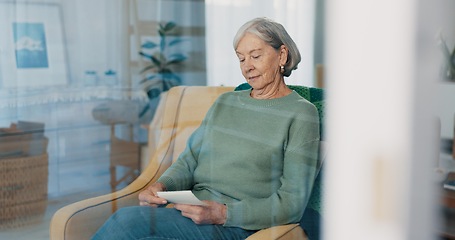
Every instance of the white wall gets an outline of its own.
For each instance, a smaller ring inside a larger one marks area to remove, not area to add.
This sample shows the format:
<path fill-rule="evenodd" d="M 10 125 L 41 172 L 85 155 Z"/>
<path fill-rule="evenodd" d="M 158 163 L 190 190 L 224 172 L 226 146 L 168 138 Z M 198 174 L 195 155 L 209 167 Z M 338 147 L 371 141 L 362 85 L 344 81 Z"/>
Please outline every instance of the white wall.
<path fill-rule="evenodd" d="M 434 108 L 436 112 L 436 116 L 440 118 L 441 124 L 441 138 L 453 139 L 454 135 L 455 119 L 455 83 L 447 82 L 440 82 L 437 86 L 437 94 L 435 94 L 436 104 L 435 108 Z"/>
<path fill-rule="evenodd" d="M 119 42 L 121 38 L 119 34 L 122 18 L 118 0 L 97 0 L 95 1 L 89 0 L 62 1 L 62 6 L 67 45 L 67 50 L 71 76 L 72 84 L 78 86 L 84 85 L 85 70 L 96 71 L 99 77 L 103 77 L 105 71 L 111 69 L 118 72 L 121 68 L 120 64 L 121 50 L 119 47 Z"/>

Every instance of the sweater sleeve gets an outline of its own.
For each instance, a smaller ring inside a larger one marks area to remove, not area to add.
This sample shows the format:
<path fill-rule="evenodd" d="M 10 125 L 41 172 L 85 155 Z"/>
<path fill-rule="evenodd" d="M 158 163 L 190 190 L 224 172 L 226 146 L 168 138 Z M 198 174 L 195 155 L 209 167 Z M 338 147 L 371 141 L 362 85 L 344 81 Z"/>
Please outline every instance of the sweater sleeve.
<path fill-rule="evenodd" d="M 162 183 L 166 186 L 166 190 L 168 191 L 187 190 L 192 188 L 193 184 L 193 174 L 195 169 L 197 165 L 197 157 L 202 139 L 201 135 L 203 134 L 203 126 L 201 126 L 195 130 L 187 142 L 187 145 L 185 149 L 175 162 L 167 169 L 157 181 Z"/>
<path fill-rule="evenodd" d="M 194 172 L 197 166 L 198 162 L 198 157 L 200 152 L 204 137 L 203 138 L 209 116 L 213 110 L 213 105 L 209 110 L 206 116 L 200 126 L 192 133 L 187 142 L 184 150 L 179 156 L 175 163 L 172 164 L 162 175 L 157 181 L 163 183 L 166 187 L 167 191 L 187 190 L 192 188 L 194 184 L 193 177 L 194 179 Z"/>
<path fill-rule="evenodd" d="M 266 198 L 249 198 L 227 204 L 227 218 L 225 226 L 238 227 L 254 230 L 265 228 L 272 226 L 298 222 L 302 216 L 309 199 L 316 175 L 318 163 L 319 135 L 318 119 L 311 124 L 306 123 L 290 137 L 290 141 L 284 155 L 283 173 L 280 179 L 281 185 L 278 190 Z M 306 140 L 302 142 L 302 133 L 310 137 Z M 300 140 L 297 136 L 300 135 Z"/>

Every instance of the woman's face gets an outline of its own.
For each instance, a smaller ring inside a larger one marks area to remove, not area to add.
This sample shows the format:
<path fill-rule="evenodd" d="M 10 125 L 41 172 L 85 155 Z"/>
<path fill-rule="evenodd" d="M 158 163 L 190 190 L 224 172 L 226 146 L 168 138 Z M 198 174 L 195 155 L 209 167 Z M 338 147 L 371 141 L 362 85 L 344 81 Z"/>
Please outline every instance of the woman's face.
<path fill-rule="evenodd" d="M 239 42 L 236 51 L 236 53 L 239 59 L 242 73 L 248 83 L 255 89 L 263 89 L 270 85 L 276 83 L 282 79 L 282 76 L 280 72 L 280 66 L 285 64 L 287 59 L 287 50 L 283 44 L 278 51 L 255 35 L 247 32 L 244 37 Z"/>

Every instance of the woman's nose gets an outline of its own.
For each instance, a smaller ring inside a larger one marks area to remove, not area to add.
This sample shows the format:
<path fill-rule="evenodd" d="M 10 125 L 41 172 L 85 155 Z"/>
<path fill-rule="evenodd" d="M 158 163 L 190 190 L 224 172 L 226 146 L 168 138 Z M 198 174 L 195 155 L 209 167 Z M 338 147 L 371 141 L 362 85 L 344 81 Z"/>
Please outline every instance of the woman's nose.
<path fill-rule="evenodd" d="M 253 69 L 254 69 L 254 67 L 249 60 L 245 60 L 243 63 L 243 68 L 245 72 L 247 72 Z"/>

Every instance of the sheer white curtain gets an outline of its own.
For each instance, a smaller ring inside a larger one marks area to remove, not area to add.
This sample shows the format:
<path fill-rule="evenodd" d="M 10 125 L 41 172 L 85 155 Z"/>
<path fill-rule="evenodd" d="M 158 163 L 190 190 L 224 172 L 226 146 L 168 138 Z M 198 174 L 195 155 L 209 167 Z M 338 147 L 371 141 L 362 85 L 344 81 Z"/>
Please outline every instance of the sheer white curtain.
<path fill-rule="evenodd" d="M 93 71 L 99 78 L 103 78 L 106 71 L 111 70 L 115 71 L 120 81 L 119 85 L 128 86 L 129 83 L 125 80 L 128 75 L 125 73 L 129 62 L 126 56 L 129 56 L 125 52 L 129 35 L 127 31 L 129 26 L 127 5 L 128 1 L 118 0 L 77 0 L 67 1 L 61 0 L 67 45 L 68 58 L 72 84 L 76 86 L 83 86 L 87 83 L 84 82 L 86 71 Z"/>
<path fill-rule="evenodd" d="M 302 60 L 297 70 L 293 72 L 291 76 L 284 80 L 289 84 L 297 84 L 301 85 L 314 86 L 313 45 L 314 19 L 314 12 L 315 0 L 206 0 L 206 33 L 207 55 L 207 81 L 208 85 L 215 86 L 221 85 L 230 86 L 235 86 L 245 81 L 240 71 L 238 61 L 232 46 L 232 41 L 235 34 L 238 29 L 243 23 L 256 17 L 268 17 L 282 24 L 286 29 L 298 46 L 302 56 Z"/>

